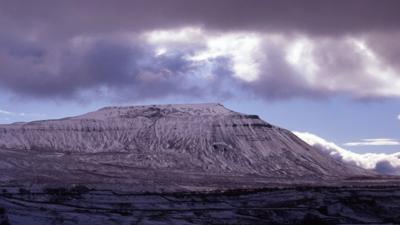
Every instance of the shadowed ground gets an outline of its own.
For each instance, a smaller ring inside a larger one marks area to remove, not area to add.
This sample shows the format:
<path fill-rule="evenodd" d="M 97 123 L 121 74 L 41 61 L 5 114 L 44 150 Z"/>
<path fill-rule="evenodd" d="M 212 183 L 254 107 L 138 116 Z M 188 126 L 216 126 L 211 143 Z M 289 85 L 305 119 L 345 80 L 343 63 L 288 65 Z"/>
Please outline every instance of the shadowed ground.
<path fill-rule="evenodd" d="M 310 187 L 263 189 L 255 190 L 234 190 L 223 192 L 195 193 L 119 193 L 107 190 L 91 190 L 84 187 L 49 189 L 32 191 L 13 187 L 4 188 L 0 196 L 0 218 L 4 224 L 23 225 L 30 224 L 34 225 L 59 224 L 173 224 L 400 224 L 400 187 L 382 187 Z"/>

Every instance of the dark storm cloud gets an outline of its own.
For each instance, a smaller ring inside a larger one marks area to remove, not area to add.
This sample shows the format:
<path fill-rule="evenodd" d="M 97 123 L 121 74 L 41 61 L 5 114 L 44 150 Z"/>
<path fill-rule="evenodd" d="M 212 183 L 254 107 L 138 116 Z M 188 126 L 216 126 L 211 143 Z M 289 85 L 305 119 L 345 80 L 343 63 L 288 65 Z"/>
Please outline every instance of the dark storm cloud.
<path fill-rule="evenodd" d="M 0 85 L 17 93 L 38 96 L 55 95 L 66 96 L 74 94 L 77 89 L 86 87 L 89 88 L 94 87 L 100 84 L 105 85 L 120 85 L 128 81 L 128 75 L 125 68 L 131 55 L 139 55 L 140 52 L 119 46 L 105 43 L 100 43 L 96 44 L 89 50 L 83 54 L 79 54 L 67 50 L 61 53 L 56 63 L 61 65 L 56 70 L 52 70 L 51 62 L 46 55 L 51 53 L 45 48 L 37 50 L 29 45 L 34 45 L 22 40 L 15 40 L 1 44 L 8 47 L 8 51 L 1 52 L 0 71 Z M 24 51 L 15 46 L 25 46 Z M 36 54 L 36 52 L 41 52 L 41 54 Z M 13 54 L 17 52 L 20 54 Z"/>
<path fill-rule="evenodd" d="M 184 59 L 183 55 L 178 52 L 155 56 L 151 48 L 143 45 L 125 43 L 121 40 L 108 41 L 104 40 L 94 41 L 83 50 L 75 47 L 55 50 L 51 48 L 48 53 L 46 48 L 37 48 L 36 44 L 10 38 L 1 41 L 0 46 L 5 47 L 0 53 L 0 87 L 6 88 L 20 95 L 27 95 L 39 97 L 77 97 L 80 92 L 94 89 L 106 88 L 110 91 L 120 91 L 125 93 L 127 98 L 132 95 L 137 98 L 162 97 L 172 94 L 195 96 L 202 94 L 195 85 L 189 83 L 189 74 L 197 68 L 192 63 Z M 53 70 L 52 59 L 53 55 L 59 57 L 54 61 L 59 65 Z"/>
<path fill-rule="evenodd" d="M 16 37 L 11 37 L 0 33 L 0 51 L 10 55 L 23 58 L 30 57 L 39 59 L 43 56 L 44 52 L 42 48 L 38 45 L 34 43 L 24 42 L 20 40 Z"/>
<path fill-rule="evenodd" d="M 208 0 L 198 1 L 176 0 L 121 0 L 117 2 L 104 0 L 90 1 L 54 1 L 50 0 L 28 1 L 16 0 L 10 1 L 2 0 L 0 9 L 3 27 L 8 24 L 12 29 L 25 28 L 29 30 L 37 29 L 53 36 L 71 35 L 79 33 L 105 32 L 125 30 L 138 30 L 198 24 L 221 30 L 231 29 L 246 30 L 260 30 L 264 29 L 273 30 L 301 30 L 314 33 L 344 33 L 375 30 L 398 29 L 400 24 L 400 2 L 396 0 L 385 0 L 381 1 L 369 0 L 328 1 L 314 0 L 303 0 L 299 1 L 285 0 L 264 1 L 250 0 Z"/>
<path fill-rule="evenodd" d="M 390 66 L 400 69 L 398 39 L 400 31 L 400 2 L 396 0 L 359 0 L 335 1 L 307 0 L 303 1 L 281 0 L 272 1 L 242 0 L 193 1 L 183 0 L 129 0 L 111 1 L 101 0 L 76 1 L 54 1 L 50 0 L 28 1 L 16 0 L 10 1 L 0 0 L 0 76 L 0 88 L 12 91 L 18 95 L 38 97 L 79 97 L 81 92 L 104 89 L 113 93 L 119 92 L 128 98 L 156 98 L 170 95 L 193 96 L 213 95 L 218 96 L 232 96 L 229 86 L 233 89 L 239 87 L 266 99 L 279 99 L 299 96 L 308 97 L 328 96 L 333 92 L 352 93 L 372 89 L 371 93 L 356 93 L 363 96 L 375 95 L 374 89 L 380 82 L 365 76 L 363 60 L 358 53 L 350 51 L 347 43 L 336 41 L 352 35 L 364 38 L 374 51 Z M 194 40 L 190 44 L 170 46 L 172 50 L 163 55 L 155 56 L 153 47 L 139 39 L 133 40 L 134 44 L 126 42 L 122 35 L 140 36 L 142 32 L 157 29 L 179 28 L 185 26 L 201 26 L 203 30 L 223 33 L 231 31 L 284 34 L 288 43 L 294 40 L 290 37 L 300 34 L 316 42 L 318 46 L 313 53 L 316 63 L 323 65 L 319 76 L 330 84 L 310 84 L 304 77 L 304 71 L 289 65 L 285 57 L 285 45 L 263 44 L 262 48 L 266 59 L 259 62 L 261 71 L 259 79 L 254 82 L 245 82 L 233 77 L 232 63 L 229 57 L 219 57 L 203 62 L 188 61 L 187 56 L 206 46 Z M 89 38 L 88 44 L 76 47 L 72 43 L 81 38 Z M 201 80 L 196 78 L 203 73 L 217 74 L 211 79 Z M 322 41 L 325 37 L 330 41 L 326 42 Z"/>

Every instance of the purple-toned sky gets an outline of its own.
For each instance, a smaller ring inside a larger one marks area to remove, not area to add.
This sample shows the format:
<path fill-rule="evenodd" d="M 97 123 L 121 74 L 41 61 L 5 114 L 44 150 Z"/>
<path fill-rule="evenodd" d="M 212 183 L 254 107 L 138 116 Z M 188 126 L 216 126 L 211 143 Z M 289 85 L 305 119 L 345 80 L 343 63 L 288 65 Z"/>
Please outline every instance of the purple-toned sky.
<path fill-rule="evenodd" d="M 88 1 L 68 0 L 63 1 L 45 0 L 30 1 L 12 0 L 0 0 L 0 123 L 60 117 L 82 113 L 107 105 L 122 105 L 164 103 L 220 102 L 237 111 L 261 115 L 265 120 L 292 130 L 315 134 L 333 142 L 342 147 L 358 153 L 373 152 L 389 154 L 400 150 L 400 0 L 348 0 L 344 1 L 300 0 L 204 0 L 200 1 L 182 0 L 148 0 Z"/>

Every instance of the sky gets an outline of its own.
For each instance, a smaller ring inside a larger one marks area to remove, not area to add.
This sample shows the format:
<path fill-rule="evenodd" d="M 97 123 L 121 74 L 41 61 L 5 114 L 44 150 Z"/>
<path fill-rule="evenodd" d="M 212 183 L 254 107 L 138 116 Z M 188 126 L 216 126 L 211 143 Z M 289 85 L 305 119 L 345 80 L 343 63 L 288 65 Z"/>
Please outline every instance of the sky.
<path fill-rule="evenodd" d="M 235 111 L 259 115 L 266 121 L 302 134 L 305 138 L 332 143 L 338 147 L 357 154 L 374 153 L 391 157 L 400 151 L 400 50 L 400 2 L 396 0 L 349 0 L 343 1 L 297 0 L 262 1 L 252 0 L 205 0 L 199 1 L 177 0 L 62 1 L 42 0 L 33 1 L 9 0 L 0 0 L 0 94 L 0 123 L 7 123 L 65 117 L 80 114 L 111 105 L 218 102 Z"/>

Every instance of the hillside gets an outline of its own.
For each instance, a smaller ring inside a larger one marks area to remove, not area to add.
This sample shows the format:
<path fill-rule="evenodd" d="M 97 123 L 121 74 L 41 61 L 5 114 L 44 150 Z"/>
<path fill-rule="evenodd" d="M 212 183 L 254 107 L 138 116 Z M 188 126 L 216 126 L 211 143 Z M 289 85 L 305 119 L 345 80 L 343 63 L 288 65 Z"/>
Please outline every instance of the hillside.
<path fill-rule="evenodd" d="M 318 182 L 373 174 L 360 168 L 344 164 L 308 145 L 289 131 L 272 125 L 262 120 L 257 115 L 248 115 L 232 111 L 219 104 L 193 104 L 189 105 L 158 105 L 123 107 L 108 107 L 79 116 L 56 120 L 38 121 L 5 125 L 0 125 L 0 159 L 1 181 L 14 183 L 27 182 L 31 184 L 54 183 L 60 182 L 69 184 L 82 183 L 92 184 L 103 183 L 143 184 L 167 187 L 177 185 L 188 187 L 205 186 L 213 186 L 225 180 L 242 185 L 250 185 L 254 180 L 258 185 L 264 178 L 282 180 L 288 183 L 303 180 L 310 182 Z"/>

